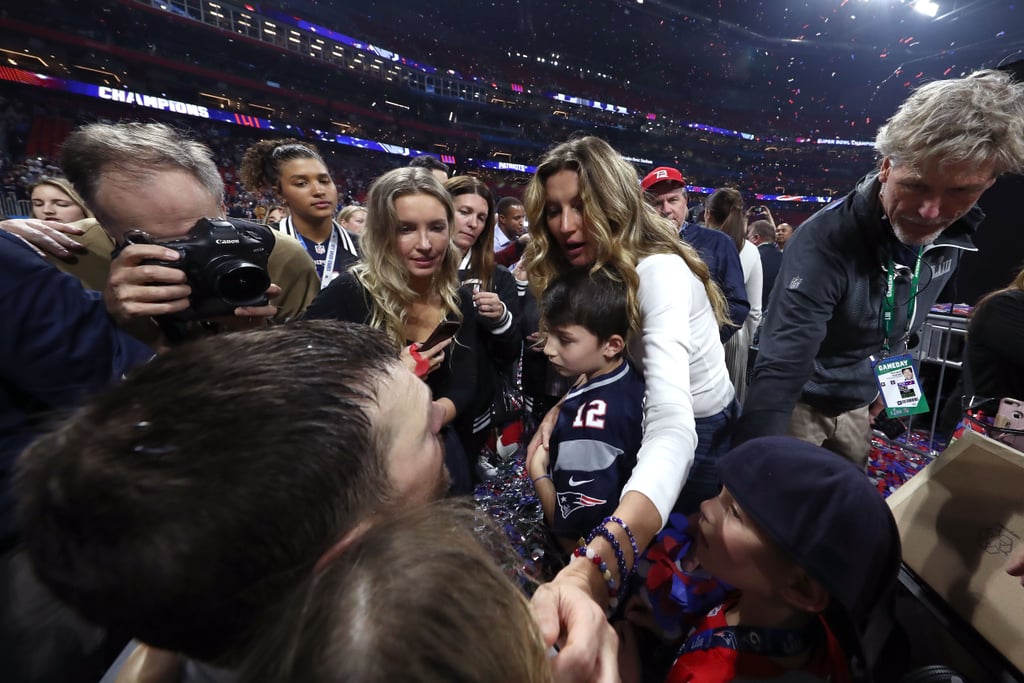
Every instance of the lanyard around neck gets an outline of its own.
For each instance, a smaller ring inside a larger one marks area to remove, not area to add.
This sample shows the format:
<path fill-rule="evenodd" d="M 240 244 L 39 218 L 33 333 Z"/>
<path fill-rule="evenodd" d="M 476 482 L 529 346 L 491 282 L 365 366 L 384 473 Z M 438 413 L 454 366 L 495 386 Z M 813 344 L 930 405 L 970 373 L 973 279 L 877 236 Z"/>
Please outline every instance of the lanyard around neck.
<path fill-rule="evenodd" d="M 896 266 L 894 260 L 890 257 L 887 273 L 887 285 L 882 307 L 882 321 L 884 337 L 882 349 L 883 356 L 889 354 L 894 322 L 894 314 L 896 309 L 895 296 L 895 286 Z M 923 251 L 923 245 L 918 251 L 911 281 L 910 294 L 907 305 L 907 317 L 903 336 L 910 332 L 915 314 Z"/>
<path fill-rule="evenodd" d="M 331 281 L 335 275 L 333 273 L 338 249 L 339 237 L 339 230 L 336 225 L 332 225 L 331 237 L 328 246 L 323 268 L 320 274 L 321 278 L 321 289 L 325 288 Z M 299 229 L 293 227 L 293 233 L 304 249 L 308 250 L 306 241 L 298 230 Z"/>

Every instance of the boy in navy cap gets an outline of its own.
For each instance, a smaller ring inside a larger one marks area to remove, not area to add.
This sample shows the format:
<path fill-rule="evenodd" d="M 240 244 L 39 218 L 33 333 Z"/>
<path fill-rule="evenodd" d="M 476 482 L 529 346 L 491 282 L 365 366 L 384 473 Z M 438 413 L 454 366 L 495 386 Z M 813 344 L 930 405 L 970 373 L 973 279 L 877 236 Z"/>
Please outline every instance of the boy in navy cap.
<path fill-rule="evenodd" d="M 702 616 L 683 641 L 666 682 L 698 681 L 709 683 L 739 679 L 772 679 L 796 670 L 834 683 L 852 680 L 847 660 L 859 652 L 858 633 L 870 611 L 893 588 L 899 569 L 901 550 L 897 527 L 885 501 L 856 465 L 822 448 L 792 438 L 772 437 L 748 441 L 719 460 L 723 488 L 719 496 L 705 501 L 685 532 L 692 538 L 692 550 L 702 569 L 728 587 L 724 598 L 710 610 L 691 607 L 689 611 Z M 670 561 L 686 553 L 684 536 L 670 529 L 659 537 L 652 556 L 675 554 Z M 708 585 L 694 582 L 692 573 L 674 585 L 690 584 L 690 597 L 707 593 Z M 666 534 L 676 542 L 666 545 Z"/>

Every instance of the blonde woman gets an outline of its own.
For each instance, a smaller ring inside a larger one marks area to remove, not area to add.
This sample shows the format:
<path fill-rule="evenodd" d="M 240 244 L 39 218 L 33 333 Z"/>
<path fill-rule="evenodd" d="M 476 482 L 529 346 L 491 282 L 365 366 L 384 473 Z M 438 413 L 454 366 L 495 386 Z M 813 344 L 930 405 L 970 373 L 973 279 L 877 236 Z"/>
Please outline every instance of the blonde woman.
<path fill-rule="evenodd" d="M 643 440 L 636 464 L 612 520 L 595 529 L 585 551 L 603 557 L 612 571 L 611 583 L 618 587 L 625 578 L 617 567 L 620 551 L 627 571 L 636 565 L 636 550 L 642 552 L 673 511 L 694 512 L 702 500 L 718 494 L 716 458 L 729 447 L 723 433 L 734 414 L 733 388 L 728 378 L 718 327 L 727 319 L 725 300 L 694 250 L 681 242 L 674 226 L 644 202 L 635 169 L 602 139 L 587 137 L 560 144 L 545 156 L 525 193 L 531 238 L 524 257 L 532 288 L 538 297 L 557 273 L 574 266 L 614 267 L 626 284 L 630 325 L 634 333 L 628 352 L 636 366 L 642 369 L 646 385 Z M 586 589 L 600 605 L 610 604 L 610 586 L 593 562 L 573 559 L 554 581 Z M 528 458 L 544 457 L 557 407 L 547 415 L 528 449 Z M 601 405 L 590 406 L 583 418 L 598 421 Z M 558 606 L 547 594 L 543 602 L 545 613 Z M 540 623 L 556 626 L 553 615 Z M 555 638 L 549 627 L 544 636 Z"/>
<path fill-rule="evenodd" d="M 81 198 L 68 181 L 62 178 L 43 178 L 36 182 L 30 187 L 31 208 L 31 218 L 42 220 L 54 221 L 66 224 L 93 217 Z"/>
<path fill-rule="evenodd" d="M 431 387 L 442 426 L 451 424 L 470 405 L 476 384 L 476 318 L 471 295 L 459 289 L 458 272 L 460 254 L 451 240 L 454 212 L 451 198 L 439 181 L 423 168 L 401 168 L 388 172 L 375 181 L 368 192 L 366 228 L 361 241 L 363 261 L 338 277 L 315 299 L 305 314 L 306 319 L 327 318 L 367 324 L 388 334 L 403 362 Z M 444 434 L 453 493 L 470 493 L 469 462 L 450 428 Z M 423 345 L 443 320 L 460 322 L 457 334 L 427 347 Z"/>
<path fill-rule="evenodd" d="M 362 234 L 365 227 L 367 211 L 364 207 L 356 205 L 350 205 L 343 208 L 338 214 L 337 220 L 340 225 L 350 233 L 357 236 Z"/>

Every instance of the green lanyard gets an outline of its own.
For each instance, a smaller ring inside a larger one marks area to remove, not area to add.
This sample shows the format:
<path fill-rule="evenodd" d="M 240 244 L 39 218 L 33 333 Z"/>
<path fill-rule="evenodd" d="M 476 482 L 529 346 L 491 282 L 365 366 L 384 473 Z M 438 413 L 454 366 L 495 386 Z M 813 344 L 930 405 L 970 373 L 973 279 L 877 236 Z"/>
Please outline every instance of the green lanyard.
<path fill-rule="evenodd" d="M 890 341 L 892 334 L 894 313 L 896 308 L 895 301 L 895 281 L 896 269 L 894 261 L 890 258 L 888 265 L 887 280 L 887 288 L 883 303 L 882 316 L 884 339 L 882 349 L 883 355 L 888 355 L 890 348 Z M 907 306 L 907 317 L 904 337 L 910 331 L 915 313 L 922 258 L 924 246 L 922 246 L 918 253 L 911 281 L 911 292 Z"/>

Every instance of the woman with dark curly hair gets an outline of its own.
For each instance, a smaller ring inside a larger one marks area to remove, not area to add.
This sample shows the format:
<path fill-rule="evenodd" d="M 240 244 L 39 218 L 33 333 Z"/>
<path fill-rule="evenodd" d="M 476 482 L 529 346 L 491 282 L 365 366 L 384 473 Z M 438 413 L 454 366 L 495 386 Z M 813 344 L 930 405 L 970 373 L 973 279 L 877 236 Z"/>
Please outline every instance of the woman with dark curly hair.
<path fill-rule="evenodd" d="M 316 266 L 322 288 L 360 259 L 356 239 L 334 221 L 338 200 L 337 188 L 321 155 L 311 144 L 295 139 L 263 140 L 250 146 L 244 153 L 240 170 L 241 181 L 250 192 L 270 191 L 291 212 L 277 224 L 276 229 L 298 240 L 309 254 Z"/>

